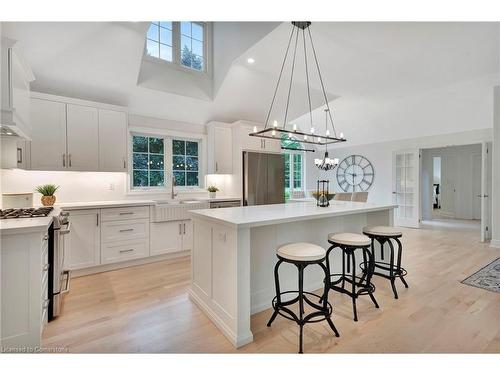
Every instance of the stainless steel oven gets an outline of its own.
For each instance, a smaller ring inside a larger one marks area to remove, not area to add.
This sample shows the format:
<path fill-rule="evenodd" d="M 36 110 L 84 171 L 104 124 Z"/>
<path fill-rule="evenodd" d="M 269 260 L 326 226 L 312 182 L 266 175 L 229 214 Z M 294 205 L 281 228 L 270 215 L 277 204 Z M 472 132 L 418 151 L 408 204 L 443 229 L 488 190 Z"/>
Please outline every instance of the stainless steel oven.
<path fill-rule="evenodd" d="M 64 270 L 64 258 L 65 254 L 64 241 L 64 236 L 68 234 L 71 226 L 69 218 L 69 213 L 65 212 L 61 212 L 59 216 L 54 217 L 54 230 L 53 228 L 54 244 L 53 259 L 51 263 L 53 269 L 52 280 L 52 314 L 49 314 L 49 321 L 60 315 L 62 302 L 64 295 L 69 292 L 70 286 L 70 270 Z"/>

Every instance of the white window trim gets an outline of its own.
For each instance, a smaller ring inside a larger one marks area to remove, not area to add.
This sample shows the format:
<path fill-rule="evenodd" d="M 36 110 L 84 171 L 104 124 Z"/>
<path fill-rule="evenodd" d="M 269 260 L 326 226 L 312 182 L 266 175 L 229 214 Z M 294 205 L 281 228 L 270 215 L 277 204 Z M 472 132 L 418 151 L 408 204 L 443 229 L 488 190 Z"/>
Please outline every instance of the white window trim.
<path fill-rule="evenodd" d="M 172 184 L 172 178 L 173 174 L 172 169 L 172 142 L 164 142 L 164 165 L 165 185 L 162 187 L 138 187 L 134 188 L 132 179 L 133 163 L 132 137 L 135 135 L 153 137 L 161 137 L 171 139 L 173 138 L 199 142 L 199 186 L 175 186 L 175 192 L 206 192 L 204 184 L 207 168 L 207 137 L 205 134 L 185 132 L 180 132 L 167 129 L 140 127 L 129 127 L 127 137 L 128 157 L 127 186 L 127 195 L 142 195 L 147 194 L 170 193 Z"/>
<path fill-rule="evenodd" d="M 306 170 L 305 163 L 306 159 L 304 153 L 300 151 L 287 150 L 282 153 L 291 155 L 290 156 L 290 185 L 292 185 L 284 188 L 290 191 L 305 191 Z M 301 167 L 301 184 L 300 188 L 297 188 L 293 187 L 294 183 L 293 178 L 294 169 L 293 156 L 294 154 L 301 155 L 302 160 Z"/>
<path fill-rule="evenodd" d="M 190 21 L 196 23 L 204 25 L 204 39 L 203 43 L 205 64 L 204 65 L 204 69 L 201 71 L 182 65 L 180 55 L 180 43 L 181 37 L 180 26 L 180 22 L 176 21 L 172 21 L 172 62 L 163 59 L 148 55 L 147 52 L 147 31 L 144 40 L 143 58 L 148 61 L 161 64 L 165 64 L 170 67 L 181 71 L 191 73 L 195 75 L 212 76 L 212 25 L 210 22 Z"/>

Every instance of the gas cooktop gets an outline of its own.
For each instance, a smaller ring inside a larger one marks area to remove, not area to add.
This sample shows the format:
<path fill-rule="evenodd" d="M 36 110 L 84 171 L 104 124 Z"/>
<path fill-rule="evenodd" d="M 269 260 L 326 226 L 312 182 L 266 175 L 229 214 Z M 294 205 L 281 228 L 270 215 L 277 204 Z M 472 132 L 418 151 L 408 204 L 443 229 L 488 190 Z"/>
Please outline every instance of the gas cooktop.
<path fill-rule="evenodd" d="M 53 209 L 53 207 L 43 207 L 39 208 L 30 208 L 12 209 L 8 209 L 0 210 L 0 219 L 6 219 L 27 218 L 44 217 L 48 216 Z"/>

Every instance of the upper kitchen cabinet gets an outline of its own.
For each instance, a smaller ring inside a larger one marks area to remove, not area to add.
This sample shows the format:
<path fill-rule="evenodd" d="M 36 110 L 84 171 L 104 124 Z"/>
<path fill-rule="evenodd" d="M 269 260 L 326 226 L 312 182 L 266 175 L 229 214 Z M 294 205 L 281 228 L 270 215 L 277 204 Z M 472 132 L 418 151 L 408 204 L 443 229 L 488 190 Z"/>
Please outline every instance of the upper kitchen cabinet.
<path fill-rule="evenodd" d="M 1 123 L 0 133 L 4 136 L 17 136 L 28 139 L 31 137 L 30 106 L 30 83 L 35 79 L 31 70 L 16 47 L 16 41 L 2 36 L 1 41 L 0 61 L 1 69 L 0 73 Z"/>
<path fill-rule="evenodd" d="M 208 137 L 208 174 L 233 174 L 233 150 L 232 143 L 233 143 L 231 126 L 232 125 L 218 122 L 211 122 L 207 125 Z"/>
<path fill-rule="evenodd" d="M 253 125 L 249 123 L 243 121 L 239 121 L 235 123 L 239 125 L 240 136 L 241 142 L 242 150 L 256 151 L 258 152 L 281 153 L 281 143 L 278 136 L 276 140 L 272 139 L 266 139 L 252 136 L 248 135 L 254 131 L 254 126 L 257 126 L 257 130 L 261 130 L 264 128 L 261 126 Z"/>
<path fill-rule="evenodd" d="M 110 110 L 104 110 L 100 109 L 98 114 L 99 122 L 99 170 L 113 172 L 123 172 L 127 170 L 127 113 Z"/>
<path fill-rule="evenodd" d="M 38 170 L 104 171 L 117 172 L 125 172 L 127 165 L 127 113 L 119 107 L 103 104 L 78 100 L 39 93 L 34 93 L 31 103 L 31 113 L 33 128 L 31 146 L 31 169 Z"/>
<path fill-rule="evenodd" d="M 98 109 L 96 108 L 71 104 L 67 104 L 67 166 L 69 170 L 84 171 L 99 171 L 99 132 Z"/>
<path fill-rule="evenodd" d="M 36 170 L 66 170 L 67 163 L 66 148 L 66 105 L 63 103 L 33 98 L 32 97 L 31 102 L 32 134 L 31 149 L 31 169 Z"/>

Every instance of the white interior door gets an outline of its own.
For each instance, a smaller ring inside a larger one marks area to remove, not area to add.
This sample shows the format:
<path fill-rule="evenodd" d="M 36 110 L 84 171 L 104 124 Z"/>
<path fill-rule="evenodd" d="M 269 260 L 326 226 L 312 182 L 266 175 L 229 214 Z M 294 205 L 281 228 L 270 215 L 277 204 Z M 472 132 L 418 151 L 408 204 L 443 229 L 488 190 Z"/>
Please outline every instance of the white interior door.
<path fill-rule="evenodd" d="M 491 228 L 492 214 L 491 209 L 492 205 L 491 200 L 492 178 L 492 144 L 489 142 L 483 142 L 482 146 L 481 185 L 481 241 L 483 242 L 491 239 Z"/>
<path fill-rule="evenodd" d="M 483 195 L 482 190 L 482 154 L 472 154 L 472 219 L 477 220 L 481 220 L 482 200 Z"/>
<path fill-rule="evenodd" d="M 416 149 L 397 151 L 393 153 L 393 202 L 399 206 L 394 211 L 394 219 L 395 225 L 404 227 L 419 228 L 420 208 L 419 184 L 420 170 L 420 150 Z"/>

